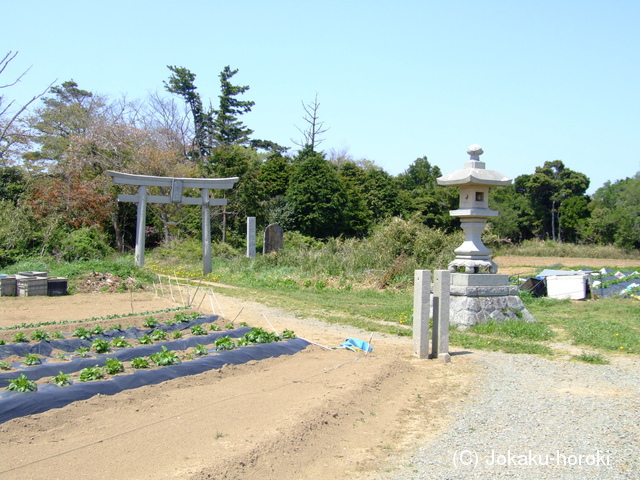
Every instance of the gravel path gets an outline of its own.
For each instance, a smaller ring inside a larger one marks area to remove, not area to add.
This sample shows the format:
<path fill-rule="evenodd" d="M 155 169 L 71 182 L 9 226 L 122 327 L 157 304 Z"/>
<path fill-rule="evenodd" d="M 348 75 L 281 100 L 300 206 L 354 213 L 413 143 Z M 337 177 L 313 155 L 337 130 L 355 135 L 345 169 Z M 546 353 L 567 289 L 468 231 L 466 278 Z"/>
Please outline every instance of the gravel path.
<path fill-rule="evenodd" d="M 491 478 L 538 479 L 640 479 L 640 362 L 638 358 L 615 358 L 615 365 L 592 365 L 574 362 L 552 361 L 535 356 L 483 352 L 476 355 L 486 371 L 486 377 L 470 402 L 458 412 L 451 428 L 437 439 L 420 447 L 394 472 L 377 475 L 376 480 L 437 479 L 487 479 Z"/>

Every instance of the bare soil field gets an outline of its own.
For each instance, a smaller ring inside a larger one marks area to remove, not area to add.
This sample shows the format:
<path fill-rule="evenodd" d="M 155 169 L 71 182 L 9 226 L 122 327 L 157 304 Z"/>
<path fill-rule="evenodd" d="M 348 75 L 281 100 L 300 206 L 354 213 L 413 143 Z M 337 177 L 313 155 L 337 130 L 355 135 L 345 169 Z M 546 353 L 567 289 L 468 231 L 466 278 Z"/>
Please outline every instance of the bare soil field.
<path fill-rule="evenodd" d="M 498 273 L 502 274 L 526 276 L 533 275 L 540 272 L 542 268 L 573 269 L 580 267 L 588 266 L 591 268 L 602 268 L 604 267 L 613 269 L 620 268 L 640 268 L 640 260 L 618 259 L 580 258 L 556 257 L 508 256 L 498 256 L 492 260 L 498 264 L 499 268 Z"/>
<path fill-rule="evenodd" d="M 328 325 L 313 319 L 294 318 L 285 312 L 218 294 L 216 310 L 227 318 L 269 329 L 268 322 L 280 333 L 285 328 L 314 343 L 298 354 L 247 363 L 122 392 L 111 396 L 100 395 L 36 415 L 30 415 L 0 424 L 0 479 L 57 479 L 80 478 L 105 479 L 203 479 L 207 478 L 284 479 L 366 478 L 419 440 L 436 434 L 450 422 L 449 406 L 467 399 L 477 373 L 471 355 L 459 355 L 454 363 L 446 364 L 413 358 L 411 340 L 375 334 L 370 341 L 375 350 L 367 355 L 342 349 L 328 349 L 322 347 L 337 347 L 349 336 L 369 341 L 370 334 L 347 327 Z M 85 319 L 113 314 L 159 310 L 176 305 L 168 299 L 155 297 L 153 293 L 93 293 L 54 297 L 0 297 L 0 326 L 40 321 Z M 91 322 L 106 326 L 116 322 L 138 324 L 144 316 Z M 43 328 L 71 332 L 77 324 Z"/>
<path fill-rule="evenodd" d="M 417 444 L 435 437 L 449 427 L 459 404 L 471 401 L 484 373 L 477 360 L 484 352 L 465 352 L 452 346 L 453 361 L 447 364 L 413 357 L 411 339 L 370 333 L 343 326 L 326 324 L 311 318 L 299 318 L 281 310 L 225 295 L 223 287 L 216 287 L 215 313 L 224 318 L 282 332 L 285 328 L 314 343 L 298 354 L 231 366 L 107 396 L 101 395 L 39 414 L 22 417 L 0 424 L 1 480 L 90 478 L 96 479 L 282 479 L 371 478 L 373 472 L 384 472 Z M 39 321 L 79 320 L 115 314 L 141 313 L 177 306 L 172 300 L 151 293 L 82 293 L 61 297 L 0 297 L 0 327 Z M 585 259 L 545 259 L 537 257 L 496 258 L 502 273 L 521 274 L 523 270 L 555 265 L 640 266 L 640 262 Z M 333 348 L 350 337 L 370 341 L 375 350 L 368 354 Z M 135 316 L 120 320 L 95 320 L 106 327 L 115 322 L 138 325 L 145 316 Z M 211 304 L 196 302 L 204 315 L 212 314 Z M 75 324 L 46 328 L 71 333 Z"/>

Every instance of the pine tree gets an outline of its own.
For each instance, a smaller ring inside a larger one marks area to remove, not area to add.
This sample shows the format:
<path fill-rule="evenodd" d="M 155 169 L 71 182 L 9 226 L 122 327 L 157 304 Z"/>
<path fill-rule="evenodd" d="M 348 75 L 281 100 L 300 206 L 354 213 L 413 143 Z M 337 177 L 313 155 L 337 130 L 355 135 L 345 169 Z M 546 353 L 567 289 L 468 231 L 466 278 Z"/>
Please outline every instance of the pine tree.
<path fill-rule="evenodd" d="M 249 141 L 249 137 L 254 131 L 245 126 L 238 118 L 239 115 L 250 112 L 256 102 L 239 100 L 235 97 L 248 91 L 250 86 L 237 86 L 232 84 L 230 80 L 238 71 L 238 69 L 232 70 L 227 65 L 220 74 L 221 93 L 219 97 L 219 109 L 213 111 L 215 118 L 213 124 L 215 141 L 221 145 L 246 145 Z"/>

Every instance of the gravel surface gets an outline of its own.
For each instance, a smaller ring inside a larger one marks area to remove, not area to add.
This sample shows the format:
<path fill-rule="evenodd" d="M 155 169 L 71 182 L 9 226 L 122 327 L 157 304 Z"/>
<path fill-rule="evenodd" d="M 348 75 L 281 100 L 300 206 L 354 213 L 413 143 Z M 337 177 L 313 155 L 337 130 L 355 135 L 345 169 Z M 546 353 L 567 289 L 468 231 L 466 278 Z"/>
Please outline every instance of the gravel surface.
<path fill-rule="evenodd" d="M 453 425 L 441 436 L 416 450 L 392 473 L 380 473 L 376 480 L 437 479 L 477 479 L 500 478 L 525 479 L 640 479 L 640 362 L 636 357 L 616 358 L 613 365 L 591 365 L 577 362 L 553 361 L 535 356 L 483 352 L 476 354 L 486 373 L 472 399 L 456 413 Z"/>

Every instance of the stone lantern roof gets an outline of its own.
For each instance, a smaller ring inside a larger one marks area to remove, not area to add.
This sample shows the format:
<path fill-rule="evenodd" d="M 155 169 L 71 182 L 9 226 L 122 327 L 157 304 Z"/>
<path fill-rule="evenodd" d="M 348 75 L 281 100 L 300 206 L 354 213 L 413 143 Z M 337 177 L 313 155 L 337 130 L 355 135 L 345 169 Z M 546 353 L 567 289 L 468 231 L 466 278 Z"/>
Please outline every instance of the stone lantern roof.
<path fill-rule="evenodd" d="M 485 163 L 479 160 L 479 157 L 483 152 L 482 148 L 478 145 L 473 144 L 466 150 L 470 156 L 470 160 L 464 164 L 464 169 L 458 170 L 442 176 L 437 179 L 438 184 L 444 186 L 473 186 L 477 185 L 492 186 L 504 186 L 512 184 L 512 180 L 497 171 L 485 169 Z"/>

